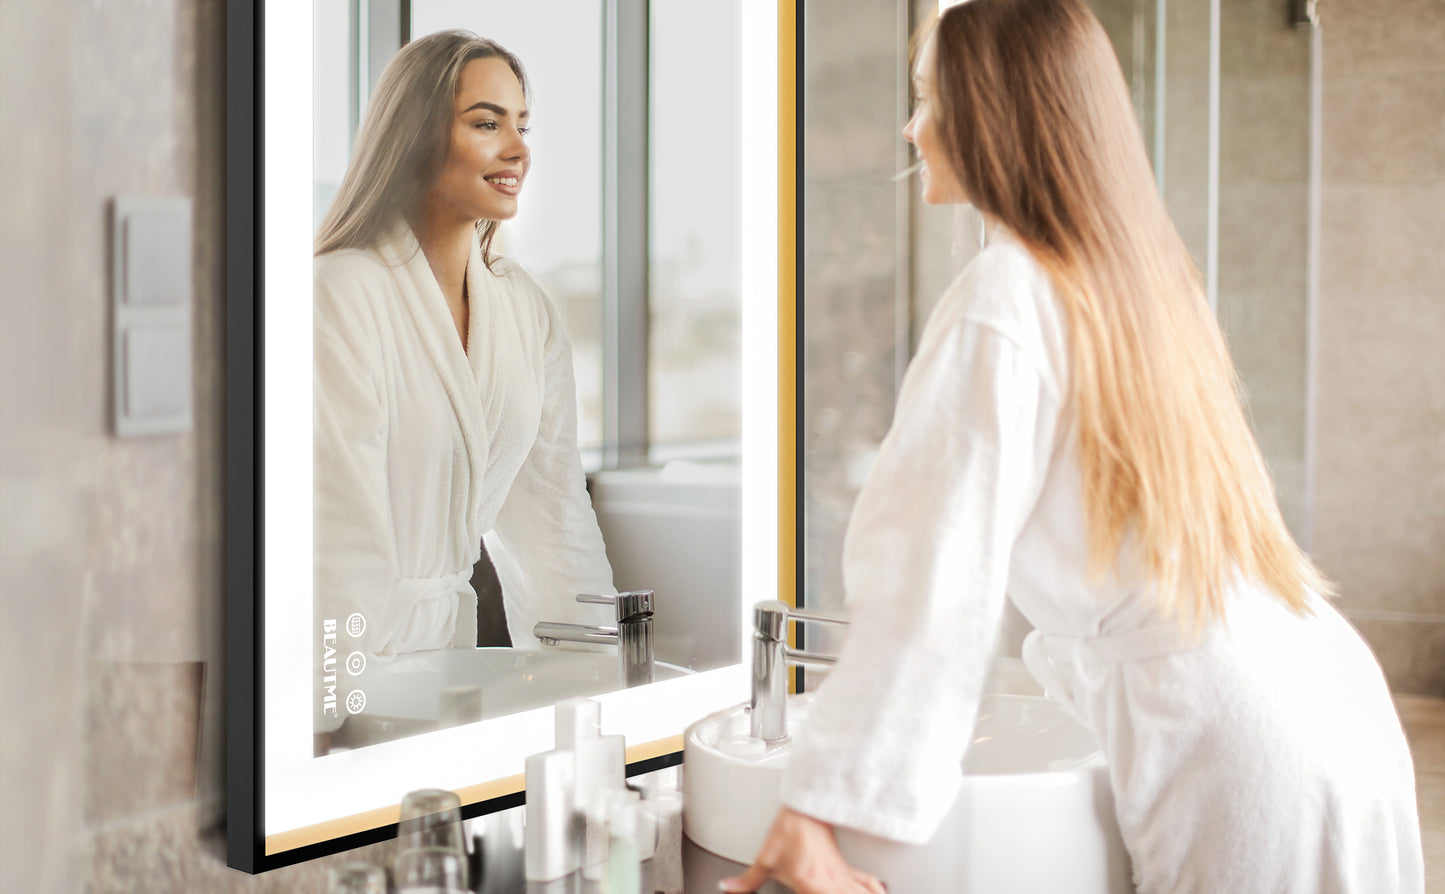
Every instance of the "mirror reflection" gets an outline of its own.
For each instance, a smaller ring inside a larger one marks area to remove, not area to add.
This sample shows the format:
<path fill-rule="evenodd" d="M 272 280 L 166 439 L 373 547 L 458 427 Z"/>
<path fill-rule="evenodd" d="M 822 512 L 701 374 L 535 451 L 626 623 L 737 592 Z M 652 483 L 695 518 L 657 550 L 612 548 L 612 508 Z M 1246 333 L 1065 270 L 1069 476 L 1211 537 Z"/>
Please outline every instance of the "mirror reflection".
<path fill-rule="evenodd" d="M 583 27 L 556 29 L 538 12 L 477 3 L 413 2 L 388 55 L 376 5 L 318 3 L 315 88 L 314 439 L 315 751 L 318 755 L 735 663 L 739 565 L 739 177 L 733 144 L 740 116 L 737 10 L 667 10 L 640 19 L 651 58 L 635 79 L 614 73 L 616 90 L 602 89 L 623 48 L 602 26 L 601 2 L 576 3 Z"/>

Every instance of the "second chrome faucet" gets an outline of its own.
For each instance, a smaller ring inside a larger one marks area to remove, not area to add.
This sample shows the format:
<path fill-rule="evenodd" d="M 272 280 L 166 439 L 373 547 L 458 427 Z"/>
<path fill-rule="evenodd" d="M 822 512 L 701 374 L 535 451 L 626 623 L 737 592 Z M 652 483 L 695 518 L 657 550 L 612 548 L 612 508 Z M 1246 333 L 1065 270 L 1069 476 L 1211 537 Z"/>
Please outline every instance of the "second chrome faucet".
<path fill-rule="evenodd" d="M 822 653 L 793 649 L 788 646 L 787 625 L 789 621 L 809 622 L 847 626 L 847 620 L 799 611 L 776 599 L 757 603 L 754 608 L 752 683 L 750 711 L 752 737 L 775 743 L 787 738 L 787 666 L 792 665 L 827 667 L 836 662 L 836 657 Z"/>

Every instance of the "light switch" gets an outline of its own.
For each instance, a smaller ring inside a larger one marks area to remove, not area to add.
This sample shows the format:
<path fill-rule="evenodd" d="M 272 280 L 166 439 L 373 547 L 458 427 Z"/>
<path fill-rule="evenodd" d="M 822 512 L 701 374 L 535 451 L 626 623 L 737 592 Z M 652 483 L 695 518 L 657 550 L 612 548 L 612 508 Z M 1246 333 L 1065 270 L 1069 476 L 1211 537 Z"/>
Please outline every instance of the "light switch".
<path fill-rule="evenodd" d="M 188 415 L 190 402 L 189 331 L 176 326 L 157 326 L 133 325 L 123 335 L 124 406 L 125 416 L 130 419 L 175 418 Z"/>
<path fill-rule="evenodd" d="M 113 201 L 111 229 L 112 377 L 112 406 L 116 434 L 123 436 L 187 432 L 192 428 L 191 390 L 192 206 L 188 198 L 158 197 L 124 197 Z"/>
<path fill-rule="evenodd" d="M 153 200 L 144 207 L 131 209 L 123 219 L 122 238 L 124 243 L 122 259 L 125 280 L 123 300 L 128 305 L 182 305 L 189 301 L 191 284 L 190 208 L 187 200 Z"/>

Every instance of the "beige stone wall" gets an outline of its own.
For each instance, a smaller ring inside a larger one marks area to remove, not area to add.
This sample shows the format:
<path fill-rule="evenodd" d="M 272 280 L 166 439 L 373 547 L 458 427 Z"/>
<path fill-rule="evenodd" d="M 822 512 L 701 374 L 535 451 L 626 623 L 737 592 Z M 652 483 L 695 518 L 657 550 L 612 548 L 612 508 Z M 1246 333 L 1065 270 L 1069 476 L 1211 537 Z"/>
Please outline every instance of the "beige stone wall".
<path fill-rule="evenodd" d="M 1314 554 L 1342 589 L 1341 606 L 1372 644 L 1396 690 L 1445 696 L 1445 250 L 1445 5 L 1433 0 L 1355 0 L 1323 5 L 1323 179 L 1321 291 L 1318 308 L 1318 388 L 1313 516 Z"/>
<path fill-rule="evenodd" d="M 221 376 L 224 1 L 220 0 L 0 0 L 0 384 L 0 862 L 0 891 L 41 894 L 194 894 L 198 892 L 322 892 L 333 858 L 252 878 L 225 868 L 222 845 L 222 787 Z M 192 434 L 118 439 L 109 433 L 107 202 L 118 195 L 187 195 L 194 203 L 193 349 L 195 430 Z"/>

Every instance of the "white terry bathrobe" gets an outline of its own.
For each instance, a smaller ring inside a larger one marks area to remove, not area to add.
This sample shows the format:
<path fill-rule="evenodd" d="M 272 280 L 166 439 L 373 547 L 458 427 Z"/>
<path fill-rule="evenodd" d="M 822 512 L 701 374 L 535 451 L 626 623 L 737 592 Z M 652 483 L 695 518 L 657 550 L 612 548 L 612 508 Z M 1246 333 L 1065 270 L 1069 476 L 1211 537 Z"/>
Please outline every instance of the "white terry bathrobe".
<path fill-rule="evenodd" d="M 1098 735 L 1105 750 L 1117 812 L 1139 890 L 1149 892 L 1417 892 L 1423 890 L 1423 866 L 1411 759 L 1379 666 L 1365 645 L 1331 606 L 1316 598 L 1310 619 L 1293 615 L 1262 588 L 1241 582 L 1230 591 L 1227 622 L 1192 642 L 1161 616 L 1125 548 L 1116 573 L 1099 586 L 1086 575 L 1087 544 L 1076 437 L 1065 401 L 1069 373 L 1066 322 L 1045 272 L 1017 240 L 1001 231 L 951 287 L 931 316 L 900 393 L 895 420 L 855 506 L 844 549 L 846 604 L 852 625 L 839 662 L 815 696 L 809 723 L 797 736 L 783 792 L 784 804 L 829 822 L 904 842 L 926 842 L 952 805 L 1007 592 L 1036 629 L 1025 649 L 1040 652 L 1057 688 Z"/>
<path fill-rule="evenodd" d="M 316 258 L 314 268 L 315 601 L 317 622 L 335 619 L 347 650 L 358 646 L 345 633 L 346 619 L 358 612 L 366 621 L 359 648 L 371 659 L 430 649 L 474 647 L 478 599 L 469 582 L 484 538 L 502 585 L 509 633 L 516 647 L 537 646 L 532 627 L 539 619 L 601 625 L 613 620 L 607 607 L 577 605 L 578 593 L 612 593 L 612 575 L 580 465 L 571 349 L 560 316 L 542 290 L 516 263 L 502 258 L 485 268 L 475 236 L 466 275 L 469 298 L 468 346 L 464 350 L 444 297 L 413 233 L 403 222 L 377 250 L 340 250 Z M 335 719 L 318 718 L 318 730 L 335 728 L 346 713 Z"/>

